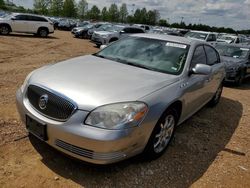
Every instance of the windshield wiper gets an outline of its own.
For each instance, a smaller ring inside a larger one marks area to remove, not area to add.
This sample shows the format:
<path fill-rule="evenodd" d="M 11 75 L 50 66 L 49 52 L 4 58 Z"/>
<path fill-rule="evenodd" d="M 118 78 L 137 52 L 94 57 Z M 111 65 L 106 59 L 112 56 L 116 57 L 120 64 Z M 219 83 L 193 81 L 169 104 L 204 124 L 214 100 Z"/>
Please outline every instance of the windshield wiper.
<path fill-rule="evenodd" d="M 129 62 L 125 62 L 126 64 L 137 67 L 149 70 L 158 71 L 156 69 L 149 67 L 139 64 Z"/>
<path fill-rule="evenodd" d="M 107 58 L 105 56 L 94 53 L 93 55 L 97 57 L 103 58 Z"/>

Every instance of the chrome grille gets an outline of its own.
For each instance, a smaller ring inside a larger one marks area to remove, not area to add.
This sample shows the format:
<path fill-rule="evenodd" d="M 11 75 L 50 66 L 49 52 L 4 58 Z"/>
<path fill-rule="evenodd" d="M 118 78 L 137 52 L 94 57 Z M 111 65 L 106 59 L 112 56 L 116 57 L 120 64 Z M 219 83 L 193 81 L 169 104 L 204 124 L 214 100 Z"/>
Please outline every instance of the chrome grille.
<path fill-rule="evenodd" d="M 84 149 L 73 145 L 65 142 L 61 140 L 57 139 L 56 138 L 55 145 L 61 148 L 77 155 L 92 159 L 101 160 L 113 160 L 122 158 L 126 156 L 124 153 L 120 152 L 103 153 L 91 151 L 91 150 Z"/>
<path fill-rule="evenodd" d="M 27 90 L 27 97 L 31 105 L 38 111 L 42 114 L 49 118 L 60 121 L 66 121 L 74 112 L 76 108 L 76 107 L 73 103 L 68 100 L 49 91 L 40 87 L 34 85 L 30 85 Z M 40 98 L 45 95 L 46 95 L 48 99 L 45 108 L 41 108 L 41 106 L 39 106 Z"/>

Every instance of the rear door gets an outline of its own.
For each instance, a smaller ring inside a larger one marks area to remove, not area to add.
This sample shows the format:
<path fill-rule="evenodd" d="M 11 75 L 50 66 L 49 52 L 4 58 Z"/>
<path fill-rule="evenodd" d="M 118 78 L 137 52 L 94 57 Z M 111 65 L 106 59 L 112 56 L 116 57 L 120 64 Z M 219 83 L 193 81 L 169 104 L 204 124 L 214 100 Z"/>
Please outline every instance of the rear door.
<path fill-rule="evenodd" d="M 45 20 L 47 19 L 37 16 L 30 15 L 29 18 L 30 32 L 35 33 L 37 33 L 39 27 L 46 25 L 44 23 L 49 21 Z"/>

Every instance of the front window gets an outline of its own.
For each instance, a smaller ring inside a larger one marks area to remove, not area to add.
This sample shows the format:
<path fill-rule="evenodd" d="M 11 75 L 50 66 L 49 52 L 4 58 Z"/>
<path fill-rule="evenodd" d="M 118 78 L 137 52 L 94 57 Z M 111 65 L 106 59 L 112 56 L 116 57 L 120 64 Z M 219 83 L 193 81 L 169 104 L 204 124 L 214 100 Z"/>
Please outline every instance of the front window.
<path fill-rule="evenodd" d="M 186 34 L 185 37 L 190 38 L 195 38 L 201 40 L 206 40 L 207 36 L 209 35 L 205 33 L 194 32 L 190 32 Z"/>
<path fill-rule="evenodd" d="M 177 75 L 181 73 L 185 64 L 189 46 L 185 44 L 182 44 L 174 42 L 170 42 L 161 40 L 153 39 L 138 37 L 130 37 L 118 41 L 105 48 L 101 51 L 94 55 L 104 58 L 113 60 L 122 63 L 147 69 L 160 72 Z"/>
<path fill-rule="evenodd" d="M 238 58 L 242 59 L 246 58 L 249 51 L 249 48 L 240 47 L 232 46 L 220 45 L 216 45 L 216 48 L 220 55 L 223 56 Z"/>

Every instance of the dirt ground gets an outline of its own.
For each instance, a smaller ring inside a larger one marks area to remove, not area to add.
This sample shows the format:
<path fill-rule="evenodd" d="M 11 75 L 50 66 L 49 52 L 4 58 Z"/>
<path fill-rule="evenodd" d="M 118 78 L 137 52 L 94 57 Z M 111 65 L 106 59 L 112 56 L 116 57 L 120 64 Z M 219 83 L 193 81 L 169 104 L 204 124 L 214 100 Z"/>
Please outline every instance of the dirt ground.
<path fill-rule="evenodd" d="M 241 87 L 225 87 L 222 98 L 218 106 L 214 108 L 205 107 L 194 116 L 177 128 L 175 138 L 165 154 L 156 161 L 144 161 L 137 157 L 117 164 L 106 166 L 93 166 L 67 157 L 43 143 L 32 137 L 28 138 L 24 125 L 20 122 L 15 105 L 15 92 L 22 83 L 29 72 L 46 64 L 52 63 L 72 57 L 92 53 L 98 50 L 93 44 L 86 40 L 74 39 L 69 32 L 57 31 L 47 39 L 35 38 L 34 36 L 13 34 L 9 36 L 0 36 L 0 187 L 172 187 L 250 187 L 250 92 L 250 80 L 246 81 Z"/>

